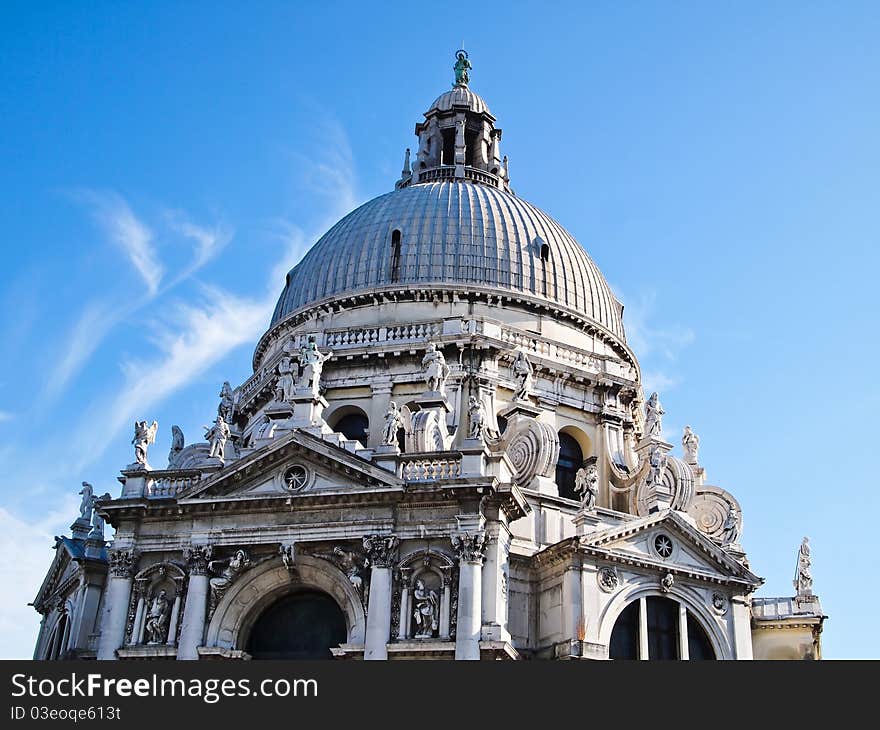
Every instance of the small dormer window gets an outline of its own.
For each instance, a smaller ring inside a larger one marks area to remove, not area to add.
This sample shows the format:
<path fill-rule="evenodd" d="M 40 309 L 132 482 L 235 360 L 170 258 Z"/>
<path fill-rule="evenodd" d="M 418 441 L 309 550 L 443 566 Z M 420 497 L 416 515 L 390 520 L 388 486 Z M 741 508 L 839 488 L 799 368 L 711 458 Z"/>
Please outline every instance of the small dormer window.
<path fill-rule="evenodd" d="M 549 261 L 550 257 L 550 249 L 549 245 L 545 242 L 540 244 L 540 256 L 543 262 Z"/>
<path fill-rule="evenodd" d="M 400 274 L 401 236 L 401 232 L 398 228 L 392 231 L 391 242 L 391 257 L 390 278 L 391 282 L 399 282 Z"/>

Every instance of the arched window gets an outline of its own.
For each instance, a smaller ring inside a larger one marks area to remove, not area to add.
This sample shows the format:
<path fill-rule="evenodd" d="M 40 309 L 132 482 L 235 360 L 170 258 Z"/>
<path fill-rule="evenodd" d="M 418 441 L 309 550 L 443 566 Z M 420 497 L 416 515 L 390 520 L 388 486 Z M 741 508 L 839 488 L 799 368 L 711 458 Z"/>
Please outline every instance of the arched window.
<path fill-rule="evenodd" d="M 682 604 L 669 598 L 658 596 L 647 596 L 631 603 L 621 612 L 613 628 L 609 644 L 609 659 L 635 659 L 668 660 L 686 659 L 695 660 L 712 660 L 716 658 L 707 634 L 691 612 Z M 641 635 L 642 627 L 646 628 L 647 636 L 643 639 Z"/>
<path fill-rule="evenodd" d="M 366 445 L 367 441 L 369 422 L 368 417 L 362 412 L 357 410 L 348 412 L 336 421 L 334 426 L 334 430 L 341 433 L 348 439 L 359 441 L 362 445 Z"/>
<path fill-rule="evenodd" d="M 400 278 L 401 235 L 401 231 L 397 229 L 392 231 L 391 246 L 391 282 L 397 282 Z"/>
<path fill-rule="evenodd" d="M 558 434 L 560 443 L 559 456 L 556 468 L 556 482 L 559 496 L 575 500 L 579 498 L 574 488 L 576 474 L 584 460 L 583 454 L 580 446 L 574 437 L 567 433 L 561 432 Z"/>

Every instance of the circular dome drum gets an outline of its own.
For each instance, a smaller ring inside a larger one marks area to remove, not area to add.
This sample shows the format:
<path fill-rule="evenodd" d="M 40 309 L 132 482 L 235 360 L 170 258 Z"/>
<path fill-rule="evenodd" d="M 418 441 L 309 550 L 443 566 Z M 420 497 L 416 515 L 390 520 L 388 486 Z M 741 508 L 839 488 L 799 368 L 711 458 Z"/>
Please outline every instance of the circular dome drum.
<path fill-rule="evenodd" d="M 334 225 L 290 272 L 272 318 L 272 325 L 318 302 L 381 288 L 416 289 L 441 286 L 519 293 L 566 307 L 594 322 L 624 341 L 621 307 L 593 261 L 571 235 L 547 214 L 516 196 L 492 186 L 460 181 L 415 184 L 380 196 L 359 207 Z"/>

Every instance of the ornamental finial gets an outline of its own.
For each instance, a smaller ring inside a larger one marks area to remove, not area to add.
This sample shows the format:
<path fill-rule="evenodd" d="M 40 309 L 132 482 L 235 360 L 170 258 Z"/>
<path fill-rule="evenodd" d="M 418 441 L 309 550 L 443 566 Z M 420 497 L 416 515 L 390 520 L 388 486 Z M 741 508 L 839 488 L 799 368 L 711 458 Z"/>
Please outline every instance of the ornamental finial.
<path fill-rule="evenodd" d="M 467 52 L 463 49 L 459 49 L 456 53 L 456 62 L 453 68 L 455 72 L 455 79 L 454 86 L 467 86 L 469 82 L 469 75 L 468 71 L 472 68 Z"/>

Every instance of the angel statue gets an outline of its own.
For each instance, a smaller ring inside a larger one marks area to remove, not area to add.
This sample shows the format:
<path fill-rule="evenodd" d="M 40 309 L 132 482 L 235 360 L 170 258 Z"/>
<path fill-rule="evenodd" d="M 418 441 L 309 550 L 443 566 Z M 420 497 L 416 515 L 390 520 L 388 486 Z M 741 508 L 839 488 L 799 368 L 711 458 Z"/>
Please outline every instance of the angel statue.
<path fill-rule="evenodd" d="M 285 352 L 279 362 L 277 368 L 278 378 L 275 388 L 275 400 L 281 402 L 288 402 L 293 399 L 295 385 L 294 376 L 295 367 L 292 358 Z"/>
<path fill-rule="evenodd" d="M 158 424 L 155 419 L 152 424 L 148 426 L 146 420 L 135 421 L 134 428 L 135 430 L 132 442 L 135 448 L 135 462 L 143 468 L 149 468 L 147 461 L 147 452 L 149 445 L 155 442 L 155 438 L 158 428 Z"/>
<path fill-rule="evenodd" d="M 320 394 L 320 380 L 324 362 L 332 357 L 333 353 L 322 354 L 318 349 L 314 339 L 310 337 L 308 343 L 300 349 L 300 367 L 301 367 L 299 388 L 306 391 L 310 392 L 313 398 L 318 398 Z"/>
<path fill-rule="evenodd" d="M 486 423 L 485 408 L 482 402 L 476 396 L 470 395 L 468 410 L 469 420 L 469 424 L 468 439 L 482 439 L 486 431 Z"/>
<path fill-rule="evenodd" d="M 208 566 L 210 571 L 217 575 L 209 579 L 211 594 L 211 605 L 216 606 L 223 594 L 242 571 L 250 567 L 252 563 L 246 552 L 242 549 L 238 549 L 233 556 L 226 560 L 211 560 Z"/>
<path fill-rule="evenodd" d="M 94 504 L 94 494 L 92 485 L 84 481 L 82 484 L 82 490 L 78 493 L 83 496 L 79 507 L 80 513 L 80 518 L 89 522 L 90 520 Z"/>
<path fill-rule="evenodd" d="M 434 343 L 429 343 L 426 353 L 423 358 L 421 364 L 428 391 L 443 393 L 445 392 L 445 383 L 450 371 L 443 354 Z"/>
<path fill-rule="evenodd" d="M 388 410 L 385 415 L 383 427 L 381 444 L 385 446 L 397 445 L 397 435 L 399 430 L 403 425 L 403 418 L 400 408 L 395 401 L 390 401 Z"/>
<path fill-rule="evenodd" d="M 580 495 L 582 502 L 582 509 L 589 510 L 595 508 L 598 495 L 599 472 L 596 464 L 591 464 L 578 470 L 575 477 L 575 483 L 574 488 L 576 493 Z"/>

